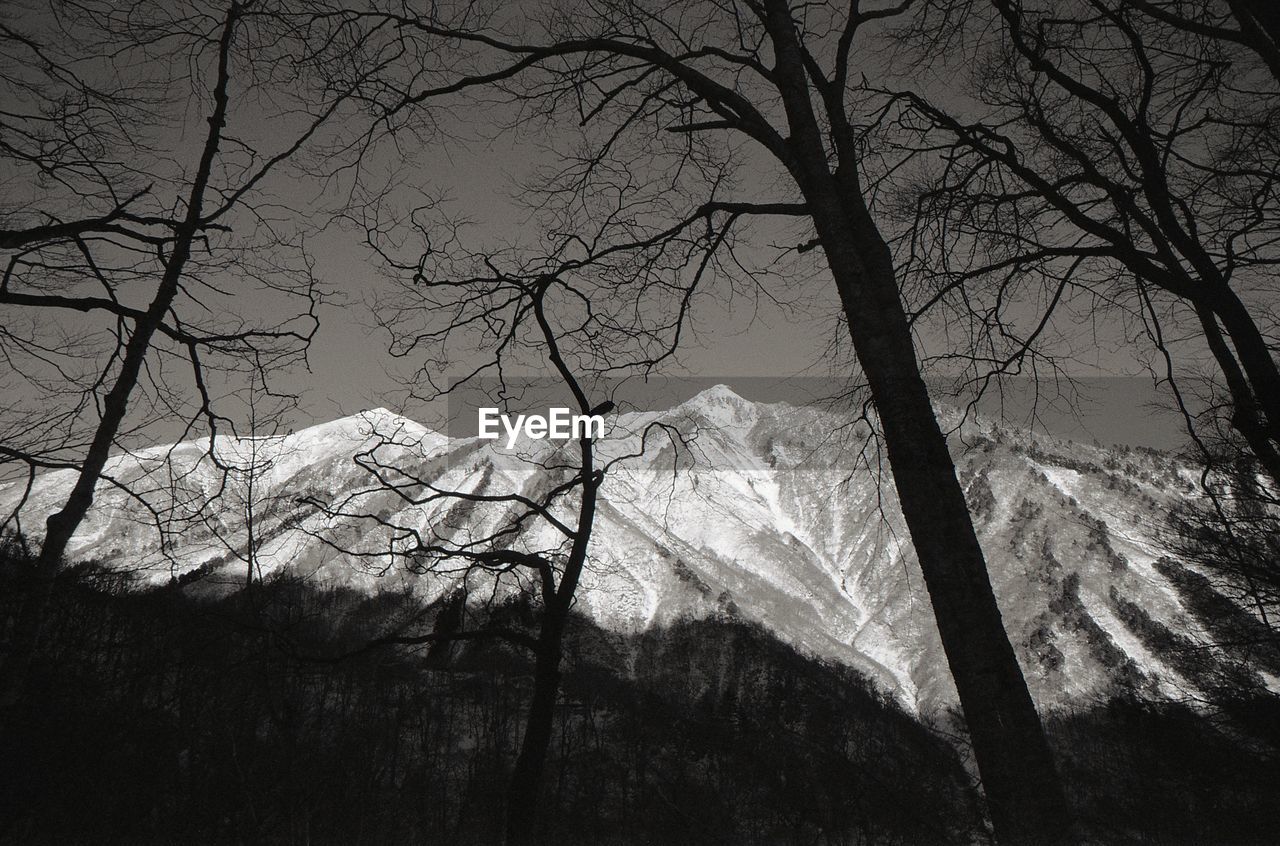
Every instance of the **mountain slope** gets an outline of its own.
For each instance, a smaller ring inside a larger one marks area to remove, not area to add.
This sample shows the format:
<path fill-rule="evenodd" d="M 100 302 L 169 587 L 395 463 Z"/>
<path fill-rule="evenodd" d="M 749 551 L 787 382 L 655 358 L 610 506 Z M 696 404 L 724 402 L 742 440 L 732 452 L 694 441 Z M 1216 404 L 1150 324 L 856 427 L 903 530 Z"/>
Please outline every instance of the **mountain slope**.
<path fill-rule="evenodd" d="M 760 622 L 803 651 L 861 669 L 909 708 L 932 713 L 956 700 L 925 592 L 885 467 L 862 425 L 821 410 L 750 402 L 718 386 L 666 412 L 619 415 L 598 448 L 604 458 L 644 453 L 615 464 L 605 480 L 589 565 L 579 593 L 579 606 L 606 628 L 631 632 L 685 617 L 733 614 Z M 455 540 L 482 536 L 509 516 L 505 509 L 437 498 L 419 505 L 426 482 L 438 489 L 495 495 L 543 490 L 564 472 L 547 469 L 557 445 L 538 441 L 522 459 L 489 441 L 450 439 L 383 409 L 274 438 L 219 441 L 217 452 L 222 464 L 259 465 L 250 497 L 244 473 L 223 474 L 208 457 L 208 443 L 194 442 L 115 458 L 109 471 L 162 513 L 159 520 L 116 487 L 103 484 L 93 513 L 71 545 L 74 558 L 98 557 L 156 583 L 199 570 L 205 584 L 243 580 L 248 504 L 254 504 L 257 565 L 265 572 L 281 569 L 370 591 L 408 587 L 430 601 L 456 586 L 458 573 L 416 574 L 384 554 L 390 540 L 432 531 Z M 1048 707 L 1079 704 L 1124 690 L 1146 696 L 1195 697 L 1226 654 L 1210 651 L 1195 669 L 1180 658 L 1179 642 L 1209 639 L 1177 564 L 1164 558 L 1159 539 L 1163 514 L 1194 491 L 1193 471 L 1156 452 L 1106 450 L 970 422 L 953 439 L 958 472 L 968 496 L 1008 630 L 1038 703 Z M 29 526 L 55 506 L 73 481 L 66 472 L 40 478 L 23 512 Z M 518 542 L 534 550 L 555 547 L 559 538 L 546 526 L 523 532 Z M 686 446 L 651 433 L 642 450 L 638 432 L 656 421 L 685 433 Z M 198 520 L 181 519 L 215 491 L 222 499 Z M 1245 683 L 1278 687 L 1275 676 L 1245 674 Z M 12 507 L 20 491 L 0 489 L 0 507 Z"/>

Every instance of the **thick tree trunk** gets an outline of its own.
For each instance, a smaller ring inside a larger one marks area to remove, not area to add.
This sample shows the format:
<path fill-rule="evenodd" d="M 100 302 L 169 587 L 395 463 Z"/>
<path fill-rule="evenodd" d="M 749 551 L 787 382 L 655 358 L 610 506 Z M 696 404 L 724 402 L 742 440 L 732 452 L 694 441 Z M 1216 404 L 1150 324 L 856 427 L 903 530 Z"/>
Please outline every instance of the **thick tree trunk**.
<path fill-rule="evenodd" d="M 930 597 L 938 629 L 965 716 L 997 839 L 1006 844 L 1052 844 L 1073 842 L 1071 816 L 1039 718 L 1003 625 L 985 562 L 950 455 L 917 364 L 910 332 L 893 275 L 884 269 L 889 250 L 882 243 L 857 252 L 882 254 L 866 276 L 848 271 L 843 248 L 829 252 L 855 346 L 877 408 L 899 499 Z"/>
<path fill-rule="evenodd" d="M 553 733 L 555 704 L 559 693 L 561 649 L 564 621 L 546 619 L 539 640 L 539 647 L 535 663 L 534 691 L 531 700 L 520 751 L 513 769 L 507 796 L 505 842 L 510 846 L 522 846 L 538 842 L 536 827 L 540 814 L 541 788 L 547 753 Z"/>
<path fill-rule="evenodd" d="M 767 21 L 776 59 L 774 74 L 790 128 L 786 165 L 803 193 L 838 290 L 853 344 L 875 402 L 903 514 L 915 548 L 968 728 L 996 836 L 1001 843 L 1022 846 L 1076 842 L 1072 819 L 1043 729 L 1003 624 L 985 562 L 954 467 L 919 368 L 910 327 L 899 293 L 891 253 L 864 201 L 858 175 L 858 147 L 843 112 L 845 91 L 824 88 L 809 75 L 789 2 L 766 0 Z M 833 171 L 813 104 L 813 85 L 819 86 L 840 165 Z"/>
<path fill-rule="evenodd" d="M 1262 437 L 1269 441 L 1270 453 L 1264 448 L 1258 451 L 1258 458 L 1266 464 L 1268 458 L 1280 444 L 1280 369 L 1265 338 L 1246 306 L 1233 291 L 1227 288 L 1209 298 L 1211 308 L 1225 330 L 1235 351 L 1235 358 L 1252 394 L 1253 402 L 1235 402 L 1242 411 L 1254 411 Z M 1268 469 L 1276 482 L 1280 486 L 1280 473 L 1268 464 Z M 1214 354 L 1220 360 L 1230 352 L 1221 353 L 1215 349 Z M 1227 372 L 1227 364 L 1222 365 L 1230 383 L 1231 374 Z M 1214 340 L 1209 337 L 1211 348 Z"/>
<path fill-rule="evenodd" d="M 1280 83 L 1280 5 L 1273 0 L 1228 0 L 1228 5 L 1239 23 L 1241 31 L 1252 48 L 1263 58 L 1276 80 Z"/>
<path fill-rule="evenodd" d="M 1280 427 L 1280 419 L 1265 411 L 1259 400 L 1258 384 L 1247 375 L 1223 335 L 1216 316 L 1206 304 L 1196 303 L 1196 311 L 1210 352 L 1218 363 L 1227 385 L 1233 409 L 1231 424 L 1243 438 L 1270 478 L 1280 488 Z M 1274 362 L 1268 353 L 1265 358 L 1274 373 Z"/>

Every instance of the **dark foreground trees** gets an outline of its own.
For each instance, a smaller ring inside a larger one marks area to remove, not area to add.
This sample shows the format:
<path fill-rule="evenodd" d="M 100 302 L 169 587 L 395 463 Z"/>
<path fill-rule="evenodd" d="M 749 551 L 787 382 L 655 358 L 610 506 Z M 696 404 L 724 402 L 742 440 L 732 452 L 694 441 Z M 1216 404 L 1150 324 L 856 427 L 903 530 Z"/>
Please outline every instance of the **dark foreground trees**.
<path fill-rule="evenodd" d="M 448 667 L 435 664 L 417 648 L 367 650 L 339 663 L 297 662 L 279 645 L 244 592 L 206 600 L 175 588 L 141 593 L 92 565 L 65 570 L 23 716 L 25 732 L 5 739 L 0 777 L 0 843 L 30 846 L 76 843 L 361 846 L 492 844 L 502 838 L 498 808 L 519 739 L 532 662 L 523 651 L 493 643 L 461 645 Z M 567 630 L 562 701 L 553 729 L 544 817 L 544 842 L 617 846 L 877 843 L 905 846 L 983 843 L 978 799 L 956 753 L 849 670 L 808 660 L 756 627 L 731 618 L 683 623 L 628 637 L 602 631 L 574 615 Z M 1088 834 L 1101 844 L 1269 843 L 1277 827 L 1276 764 L 1183 708 L 1118 702 L 1048 721 Z M 350 651 L 378 632 L 386 618 L 415 610 L 411 597 L 357 595 L 269 577 L 258 588 L 274 624 L 309 653 Z M 14 546 L 0 543 L 0 615 L 12 612 Z M 494 624 L 527 614 L 529 607 L 495 608 Z"/>
<path fill-rule="evenodd" d="M 933 167 L 912 207 L 910 277 L 921 286 L 921 296 L 951 313 L 953 325 L 1007 326 L 1034 301 L 1041 327 L 1009 343 L 1008 369 L 1023 368 L 1044 327 L 1090 327 L 1102 343 L 1136 351 L 1185 420 L 1191 453 L 1202 468 L 1203 504 L 1174 514 L 1170 547 L 1210 571 L 1266 622 L 1274 616 L 1275 580 L 1271 549 L 1280 466 L 1280 370 L 1276 357 L 1275 269 L 1280 261 L 1279 77 L 1276 72 L 1274 4 L 1161 0 L 1074 0 L 1070 2 L 938 1 L 907 36 L 922 63 L 954 71 L 955 84 L 930 96 L 903 95 L 924 122 L 921 145 Z"/>
<path fill-rule="evenodd" d="M 734 225 L 755 215 L 783 215 L 803 221 L 834 282 L 845 321 L 878 415 L 904 514 L 912 536 L 966 719 L 997 834 L 1008 843 L 1053 843 L 1072 839 L 1069 815 L 1035 708 L 1001 622 L 984 561 L 947 448 L 921 375 L 891 253 L 872 208 L 866 128 L 876 111 L 858 92 L 862 73 L 908 73 L 908 68 L 885 68 L 872 54 L 876 29 L 906 7 L 764 2 L 728 3 L 598 3 L 586 8 L 547 4 L 531 10 L 472 3 L 440 8 L 436 15 L 373 14 L 348 17 L 371 41 L 391 37 L 414 59 L 368 96 L 388 119 L 399 121 L 416 106 L 454 93 L 506 97 L 518 121 L 573 120 L 585 133 L 547 186 L 544 208 L 566 217 L 587 212 L 597 191 L 610 189 L 626 199 L 608 220 L 618 240 L 637 241 L 699 236 L 717 246 Z M 661 201 L 633 202 L 642 185 L 664 187 Z M 459 49 L 448 65 L 423 60 L 448 44 Z M 762 177 L 748 183 L 732 164 L 747 158 Z M 580 245 L 587 253 L 607 248 L 598 241 Z"/>
<path fill-rule="evenodd" d="M 914 34 L 919 58 L 959 82 L 929 96 L 903 95 L 931 127 L 921 146 L 937 154 L 914 211 L 912 274 L 924 280 L 926 295 L 957 306 L 981 326 L 1008 321 L 1031 300 L 1042 300 L 1060 325 L 1075 306 L 1079 323 L 1097 323 L 1103 313 L 1102 344 L 1134 340 L 1185 416 L 1192 438 L 1213 441 L 1225 421 L 1275 484 L 1280 482 L 1280 370 L 1275 359 L 1274 274 L 1280 218 L 1277 116 L 1280 82 L 1267 71 L 1268 48 L 1250 35 L 1269 14 L 1245 1 L 1196 4 L 1152 0 L 1073 0 L 1067 3 L 938 1 Z M 1211 461 L 1219 450 L 1201 444 L 1203 460 Z"/>
<path fill-rule="evenodd" d="M 298 662 L 282 651 L 243 592 L 207 601 L 175 588 L 140 594 L 90 566 L 69 571 L 51 609 L 56 626 L 43 644 L 24 734 L 3 749 L 8 766 L 0 780 L 0 842 L 36 844 L 79 842 L 362 845 L 491 844 L 503 839 L 500 803 L 521 740 L 532 658 L 521 649 L 492 642 L 459 644 L 449 665 L 432 664 L 421 647 L 369 650 L 341 663 Z M 567 623 L 563 699 L 552 727 L 540 842 L 598 844 L 809 843 L 813 842 L 964 843 L 980 823 L 976 797 L 955 751 L 883 699 L 850 670 L 809 661 L 751 625 L 731 620 L 692 622 L 628 637 L 602 631 L 574 614 Z M 257 588 L 275 630 L 287 630 L 308 653 L 351 651 L 377 632 L 386 618 L 413 611 L 410 596 L 371 597 L 270 578 Z M 535 611 L 518 601 L 474 621 L 482 625 L 508 624 Z M 106 650 L 105 640 L 85 633 L 109 635 L 127 648 Z"/>
<path fill-rule="evenodd" d="M 449 593 L 428 634 L 402 633 L 381 636 L 369 645 L 433 644 L 446 656 L 451 643 L 499 641 L 530 653 L 533 679 L 517 755 L 502 800 L 505 843 L 540 843 L 548 822 L 546 765 L 555 728 L 566 636 L 580 579 L 588 564 L 600 491 L 610 467 L 633 454 L 600 454 L 596 441 L 603 433 L 589 428 L 571 441 L 520 442 L 515 449 L 467 450 L 455 463 L 480 462 L 476 469 L 451 483 L 447 468 L 425 460 L 401 432 L 374 432 L 375 446 L 354 458 L 370 475 L 372 485 L 333 501 L 310 500 L 330 515 L 368 523 L 385 542 L 358 551 L 338 538 L 320 537 L 349 554 L 366 556 L 445 584 Z M 410 397 L 426 401 L 447 399 L 460 417 L 473 419 L 478 407 L 496 405 L 518 413 L 534 410 L 519 403 L 534 398 L 602 419 L 613 407 L 593 359 L 603 355 L 608 370 L 628 367 L 627 346 L 643 338 L 645 330 L 583 314 L 581 303 L 592 301 L 577 265 L 554 255 L 532 260 L 509 254 L 464 255 L 459 247 L 440 255 L 430 248 L 435 230 L 411 225 L 388 231 L 374 225 L 367 235 L 391 279 L 393 292 L 376 305 L 376 316 L 391 338 L 391 354 L 412 364 L 406 377 Z M 535 610 L 535 619 L 486 621 L 481 611 L 515 596 Z M 638 434 L 640 453 L 652 433 L 656 441 L 667 429 L 656 423 Z M 425 235 L 425 252 L 416 254 L 408 236 Z M 520 371 L 550 374 L 532 382 L 511 376 Z M 388 492 L 396 505 L 372 511 Z"/>
<path fill-rule="evenodd" d="M 153 444 L 206 434 L 215 463 L 217 434 L 235 425 L 226 399 L 250 372 L 262 387 L 277 370 L 304 360 L 322 297 L 303 243 L 305 226 L 269 205 L 275 174 L 324 133 L 346 98 L 307 83 L 307 63 L 325 49 L 298 35 L 284 5 L 234 0 L 217 4 L 52 2 L 4 25 L 0 45 L 21 44 L 34 70 L 3 63 L 0 80 L 15 108 L 3 120 L 1 153 L 13 194 L 3 213 L 0 349 L 6 361 L 5 386 L 13 403 L 0 451 L 5 479 L 29 482 L 39 470 L 66 469 L 77 475 L 65 501 L 45 518 L 34 567 L 39 576 L 6 639 L 0 661 L 0 698 L 11 700 L 26 671 L 55 575 L 101 484 L 120 485 L 153 511 L 161 547 L 167 525 L 198 514 L 218 493 L 180 491 L 183 468 L 153 461 L 141 478 L 115 479 L 108 458 L 147 431 Z M 281 109 L 271 132 L 262 132 L 261 110 Z M 22 527 L 22 501 L 0 525 Z"/>

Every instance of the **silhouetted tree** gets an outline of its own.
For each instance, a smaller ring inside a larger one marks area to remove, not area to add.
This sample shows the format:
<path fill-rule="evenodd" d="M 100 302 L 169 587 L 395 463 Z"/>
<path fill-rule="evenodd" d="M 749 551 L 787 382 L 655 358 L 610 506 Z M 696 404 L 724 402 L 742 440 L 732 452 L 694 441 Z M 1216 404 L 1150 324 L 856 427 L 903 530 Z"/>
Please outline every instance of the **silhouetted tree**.
<path fill-rule="evenodd" d="M 1219 587 L 1245 603 L 1265 624 L 1275 613 L 1271 548 L 1280 471 L 1280 373 L 1276 357 L 1273 277 L 1280 220 L 1277 115 L 1280 99 L 1271 5 L 1246 2 L 1187 3 L 1176 0 L 1078 0 L 1066 3 L 940 2 L 900 34 L 939 67 L 955 67 L 965 93 L 909 94 L 902 99 L 920 116 L 922 170 L 909 206 L 909 271 L 921 301 L 984 341 L 996 337 L 1004 350 L 986 349 L 989 361 L 1019 369 L 1038 343 L 1052 353 L 1059 333 L 1082 327 L 1138 346 L 1184 418 L 1205 499 L 1170 514 L 1169 546 L 1213 574 Z M 1212 611 L 1228 629 L 1240 627 L 1227 606 Z M 972 70 L 957 67 L 957 55 L 970 58 Z M 1012 328 L 1029 319 L 1030 328 L 1020 335 Z M 1227 639 L 1259 640 L 1257 632 Z"/>
<path fill-rule="evenodd" d="M 917 553 L 969 729 L 998 837 L 1010 843 L 1070 840 L 1069 815 L 1033 703 L 1001 621 L 983 556 L 920 370 L 890 246 L 872 209 L 867 127 L 881 119 L 877 101 L 864 97 L 859 75 L 884 69 L 875 34 L 910 5 L 806 4 L 763 0 L 737 3 L 652 4 L 640 2 L 546 5 L 533 10 L 465 3 L 416 16 L 398 8 L 348 16 L 370 42 L 391 37 L 411 59 L 365 92 L 386 123 L 406 122 L 414 107 L 460 92 L 490 95 L 514 107 L 516 122 L 574 121 L 586 136 L 564 159 L 564 167 L 538 194 L 545 210 L 581 220 L 593 210 L 610 223 L 617 243 L 597 241 L 576 244 L 587 257 L 682 238 L 724 247 L 735 225 L 758 215 L 792 218 L 807 229 L 805 246 L 824 258 L 880 422 L 902 508 Z M 749 183 L 732 166 L 740 158 L 760 167 Z M 565 224 L 557 230 L 566 241 L 583 227 Z M 889 67 L 885 73 L 900 79 L 911 67 Z M 445 46 L 457 48 L 448 61 L 439 60 Z"/>
<path fill-rule="evenodd" d="M 634 455 L 599 456 L 595 433 L 585 429 L 569 448 L 552 447 L 529 455 L 496 453 L 484 475 L 451 488 L 439 478 L 439 466 L 417 467 L 413 435 L 374 429 L 375 444 L 354 459 L 372 475 L 374 485 L 334 499 L 308 498 L 331 517 L 369 522 L 382 532 L 357 547 L 339 537 L 319 536 L 348 555 L 403 563 L 412 572 L 444 579 L 458 585 L 440 606 L 429 634 L 401 632 L 376 638 L 360 651 L 390 644 L 432 644 L 432 659 L 440 660 L 439 645 L 468 640 L 500 640 L 529 651 L 533 657 L 533 682 L 522 737 L 505 796 L 505 842 L 522 843 L 537 839 L 542 816 L 546 760 L 554 729 L 565 636 L 578 585 L 588 558 L 601 486 L 610 467 Z M 505 374 L 513 367 L 536 367 L 540 357 L 553 374 L 550 379 L 578 415 L 604 415 L 614 403 L 592 393 L 591 366 L 582 360 L 605 344 L 590 320 L 578 323 L 576 307 L 584 298 L 573 279 L 573 267 L 542 262 L 541 271 L 499 270 L 509 257 L 482 254 L 467 261 L 457 249 L 439 258 L 430 247 L 415 263 L 403 264 L 381 243 L 386 233 L 370 233 L 397 289 L 377 304 L 376 315 L 391 335 L 393 356 L 413 356 L 413 374 L 407 379 L 412 397 L 458 400 L 468 388 L 485 396 L 521 398 L 522 389 Z M 508 591 L 532 601 L 536 621 L 514 622 L 498 614 L 468 626 L 467 602 L 491 606 Z M 366 499 L 392 492 L 406 510 L 371 514 Z M 440 377 L 456 361 L 473 368 L 467 375 L 436 387 Z M 521 478 L 530 469 L 536 481 L 507 491 L 489 479 Z M 641 453 L 652 432 L 668 431 L 664 424 L 652 423 L 638 435 Z M 609 367 L 625 364 L 613 346 Z M 611 337 L 625 335 L 615 326 L 603 332 Z M 486 384 L 482 375 L 497 374 Z"/>
<path fill-rule="evenodd" d="M 1201 481 L 1206 494 L 1200 500 L 1182 504 L 1169 515 L 1168 547 L 1182 560 L 1194 563 L 1210 574 L 1219 589 L 1255 614 L 1262 625 L 1241 626 L 1237 619 L 1239 610 L 1226 607 L 1206 610 L 1206 615 L 1219 620 L 1231 633 L 1227 638 L 1237 645 L 1265 651 L 1280 645 L 1279 615 L 1280 607 L 1280 503 L 1245 446 L 1227 437 Z"/>
<path fill-rule="evenodd" d="M 173 513 L 198 511 L 207 500 L 145 476 L 181 476 L 181 469 L 149 467 L 143 478 L 117 479 L 107 470 L 110 453 L 148 424 L 169 423 L 178 438 L 203 429 L 212 448 L 224 417 L 216 409 L 221 391 L 251 370 L 261 377 L 301 359 L 315 330 L 320 291 L 304 253 L 301 234 L 262 212 L 271 177 L 330 125 L 346 98 L 307 83 L 309 65 L 326 47 L 315 29 L 297 33 L 286 5 L 234 0 L 210 9 L 207 4 L 56 2 L 4 27 L 3 45 L 19 45 L 46 70 L 39 87 L 25 84 L 32 72 L 9 71 L 0 79 L 21 109 L 4 120 L 15 196 L 34 199 L 33 205 L 7 209 L 0 303 L 14 318 L 0 335 L 17 399 L 0 458 L 32 479 L 36 471 L 60 468 L 76 473 L 65 502 L 46 518 L 31 591 L 10 635 L 0 676 L 7 700 L 20 684 L 57 570 L 101 483 L 119 485 L 153 511 L 158 530 Z M 291 103 L 291 113 L 262 133 L 261 110 L 272 96 Z M 202 113 L 201 130 L 193 140 L 180 129 L 190 110 Z M 254 316 L 234 298 L 257 291 L 263 305 Z M 161 504 L 147 494 L 158 486 L 172 494 Z M 5 520 L 21 520 L 23 501 Z"/>
<path fill-rule="evenodd" d="M 903 94 L 901 101 L 922 118 L 920 150 L 927 160 L 912 211 L 910 272 L 930 305 L 949 304 L 985 337 L 1016 341 L 1009 359 L 1021 361 L 1039 334 L 1051 325 L 1103 326 L 1104 341 L 1144 338 L 1154 371 L 1169 385 L 1193 437 L 1210 435 L 1223 414 L 1273 480 L 1280 483 L 1280 369 L 1276 366 L 1270 296 L 1279 216 L 1276 118 L 1280 89 L 1259 61 L 1270 54 L 1237 31 L 1223 29 L 1233 15 L 1264 14 L 1251 3 L 1188 3 L 1139 0 L 1074 0 L 1068 3 L 958 2 L 939 0 L 905 37 L 967 82 L 960 92 Z M 1021 340 L 1004 334 L 1033 302 L 1032 330 Z M 1196 368 L 1208 353 L 1212 386 L 1198 389 Z M 959 67 L 961 57 L 972 57 L 971 69 Z"/>

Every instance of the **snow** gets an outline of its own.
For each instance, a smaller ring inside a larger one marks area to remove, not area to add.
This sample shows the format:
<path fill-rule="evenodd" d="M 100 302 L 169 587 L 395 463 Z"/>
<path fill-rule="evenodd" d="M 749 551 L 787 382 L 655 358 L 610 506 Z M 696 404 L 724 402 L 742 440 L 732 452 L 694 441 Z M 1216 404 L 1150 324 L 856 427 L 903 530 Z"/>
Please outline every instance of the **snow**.
<path fill-rule="evenodd" d="M 886 473 L 885 486 L 854 457 L 826 447 L 801 469 L 773 469 L 760 460 L 759 444 L 775 441 L 825 445 L 839 420 L 824 412 L 753 403 L 720 384 L 668 411 L 618 416 L 600 453 L 616 456 L 636 449 L 634 434 L 656 418 L 698 428 L 698 449 L 689 454 L 690 466 L 674 477 L 660 444 L 618 466 L 606 479 L 590 563 L 579 596 L 579 605 L 604 625 L 625 631 L 719 612 L 718 596 L 728 593 L 742 616 L 768 624 L 779 637 L 820 657 L 855 665 L 897 696 L 905 707 L 930 711 L 950 705 L 954 694 L 913 553 Z M 542 481 L 538 467 L 500 459 L 492 444 L 450 438 L 385 408 L 377 408 L 284 435 L 219 439 L 218 456 L 244 466 L 258 453 L 262 498 L 287 504 L 267 519 L 259 561 L 267 572 L 288 569 L 372 591 L 403 582 L 433 597 L 449 587 L 448 577 L 419 578 L 383 562 L 352 564 L 318 538 L 322 535 L 385 550 L 386 534 L 353 516 L 330 517 L 296 503 L 303 492 L 341 504 L 353 514 L 378 514 L 403 528 L 446 531 L 447 500 L 414 505 L 383 489 L 352 458 L 376 447 L 379 459 L 450 490 L 530 491 Z M 1050 543 L 1064 575 L 1078 572 L 1084 606 L 1119 646 L 1172 697 L 1186 693 L 1188 684 L 1125 627 L 1106 598 L 1112 588 L 1171 628 L 1184 632 L 1192 623 L 1175 589 L 1151 563 L 1159 555 L 1159 523 L 1179 493 L 1154 493 L 1155 508 L 1107 488 L 1103 477 L 1032 458 L 1008 444 L 962 460 L 989 471 L 996 506 L 982 525 L 982 539 L 1011 638 L 1019 649 L 1047 612 L 1038 550 Z M 104 485 L 94 514 L 74 540 L 74 554 L 151 563 L 153 582 L 168 581 L 172 562 L 158 554 L 157 538 L 134 501 Z M 157 497 L 163 491 L 170 465 L 181 467 L 184 489 L 193 496 L 218 488 L 222 475 L 206 456 L 207 441 L 154 447 L 112 460 L 116 473 L 132 477 L 150 473 Z M 1069 677 L 1054 688 L 1037 689 L 1042 705 L 1057 707 L 1104 690 L 1108 674 L 1061 620 L 1049 620 L 1070 662 Z M 179 573 L 228 551 L 197 525 L 168 537 Z M 1065 503 L 1070 496 L 1093 519 L 1102 521 L 1131 566 L 1117 572 L 1088 549 L 1088 528 Z M 75 477 L 53 472 L 39 479 L 23 518 L 31 526 L 61 501 Z M 480 537 L 502 518 L 497 509 L 478 509 L 464 529 Z M 1043 517 L 1018 526 L 1017 510 L 1024 496 L 1040 507 Z M 520 543 L 553 545 L 556 531 L 546 526 L 521 536 Z M 0 488 L 0 508 L 14 503 L 19 492 Z M 1090 461 L 1103 461 L 1107 453 L 1090 449 Z M 221 516 L 239 513 L 224 503 Z M 245 532 L 230 531 L 232 544 Z M 1151 492 L 1145 479 L 1132 482 Z"/>

